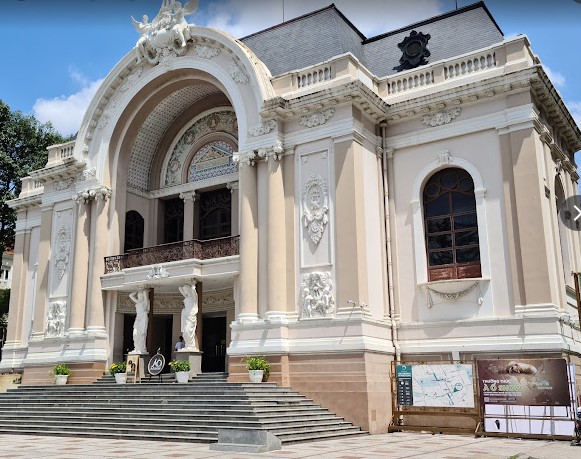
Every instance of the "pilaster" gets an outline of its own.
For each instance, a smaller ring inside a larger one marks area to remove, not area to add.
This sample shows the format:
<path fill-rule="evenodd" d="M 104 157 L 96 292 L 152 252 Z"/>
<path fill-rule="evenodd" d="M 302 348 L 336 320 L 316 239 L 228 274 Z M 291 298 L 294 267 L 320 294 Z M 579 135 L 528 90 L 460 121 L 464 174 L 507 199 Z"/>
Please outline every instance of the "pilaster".
<path fill-rule="evenodd" d="M 53 205 L 42 208 L 41 213 L 41 218 L 40 237 L 38 253 L 38 267 L 36 283 L 36 289 L 34 301 L 32 340 L 38 339 L 43 337 L 45 332 L 46 315 L 46 311 L 48 296 L 48 283 L 50 272 L 49 268 L 50 264 L 49 255 L 51 251 L 52 217 L 53 215 Z"/>

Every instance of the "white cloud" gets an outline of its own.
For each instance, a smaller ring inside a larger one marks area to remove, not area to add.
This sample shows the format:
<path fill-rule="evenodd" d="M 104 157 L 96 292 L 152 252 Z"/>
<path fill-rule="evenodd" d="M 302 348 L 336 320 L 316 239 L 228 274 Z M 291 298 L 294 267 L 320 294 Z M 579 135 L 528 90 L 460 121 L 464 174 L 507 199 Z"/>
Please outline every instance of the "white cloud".
<path fill-rule="evenodd" d="M 565 76 L 561 73 L 556 71 L 554 71 L 547 66 L 548 65 L 543 64 L 543 67 L 549 78 L 554 85 L 559 88 L 563 88 L 566 84 L 566 80 Z"/>
<path fill-rule="evenodd" d="M 445 11 L 443 2 L 439 0 L 409 0 L 405 2 L 385 2 L 385 0 L 335 0 L 336 6 L 362 33 L 368 37 L 387 32 L 406 25 L 440 14 Z M 241 37 L 283 22 L 283 2 L 268 0 L 247 0 L 243 2 L 238 0 L 227 0 L 209 3 L 207 12 L 209 20 L 205 25 L 227 31 L 236 37 Z M 294 0 L 284 2 L 284 19 L 288 20 L 330 5 L 330 0 Z M 369 14 L 374 12 L 380 12 L 380 14 Z"/>
<path fill-rule="evenodd" d="M 82 88 L 77 92 L 68 96 L 62 96 L 49 99 L 38 98 L 33 107 L 34 116 L 42 122 L 51 122 L 57 131 L 64 135 L 74 134 L 78 131 L 86 110 L 103 80 L 90 81 L 76 68 L 70 66 L 69 71 L 70 78 Z"/>

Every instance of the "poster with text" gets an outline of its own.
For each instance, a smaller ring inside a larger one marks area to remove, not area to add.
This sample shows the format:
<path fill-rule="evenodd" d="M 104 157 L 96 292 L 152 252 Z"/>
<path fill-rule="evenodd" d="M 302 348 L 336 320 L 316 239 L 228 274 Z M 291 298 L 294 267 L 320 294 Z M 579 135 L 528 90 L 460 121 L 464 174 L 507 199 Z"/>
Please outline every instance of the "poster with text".
<path fill-rule="evenodd" d="M 562 359 L 499 359 L 497 360 L 477 360 L 477 366 L 480 394 L 482 401 L 486 404 L 515 405 L 542 406 L 570 406 L 570 401 L 566 362 Z"/>

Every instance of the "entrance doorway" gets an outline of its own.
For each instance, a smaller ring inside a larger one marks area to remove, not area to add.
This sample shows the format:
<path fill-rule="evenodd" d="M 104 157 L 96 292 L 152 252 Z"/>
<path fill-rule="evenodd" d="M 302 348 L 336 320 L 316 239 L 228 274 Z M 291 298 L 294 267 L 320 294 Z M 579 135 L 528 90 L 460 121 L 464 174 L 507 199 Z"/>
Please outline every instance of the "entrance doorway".
<path fill-rule="evenodd" d="M 169 362 L 171 361 L 173 346 L 172 339 L 173 315 L 154 315 L 153 318 L 151 345 L 148 350 L 152 357 L 159 347 L 161 354 L 165 356 L 166 364 L 164 372 L 169 371 Z M 133 350 L 133 327 L 135 319 L 135 314 L 124 314 L 123 341 L 123 357 L 125 361 L 127 357 L 127 353 Z"/>
<path fill-rule="evenodd" d="M 202 372 L 225 372 L 226 341 L 226 317 L 203 317 L 202 322 L 202 352 Z"/>

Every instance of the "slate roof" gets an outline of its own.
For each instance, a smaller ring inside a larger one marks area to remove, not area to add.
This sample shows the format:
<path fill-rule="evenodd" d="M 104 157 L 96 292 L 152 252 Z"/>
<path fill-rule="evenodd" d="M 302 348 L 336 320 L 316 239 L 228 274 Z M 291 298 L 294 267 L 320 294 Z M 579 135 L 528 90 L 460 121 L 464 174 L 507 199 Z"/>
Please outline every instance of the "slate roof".
<path fill-rule="evenodd" d="M 242 38 L 241 41 L 251 48 L 269 69 L 274 76 L 320 63 L 338 55 L 350 52 L 364 65 L 377 76 L 381 77 L 397 73 L 393 68 L 399 65 L 401 52 L 397 46 L 412 30 L 432 35 L 427 47 L 432 52 L 428 62 L 434 62 L 477 50 L 503 41 L 503 34 L 483 2 L 479 2 L 372 38 L 367 38 L 332 4 L 327 7 Z"/>

